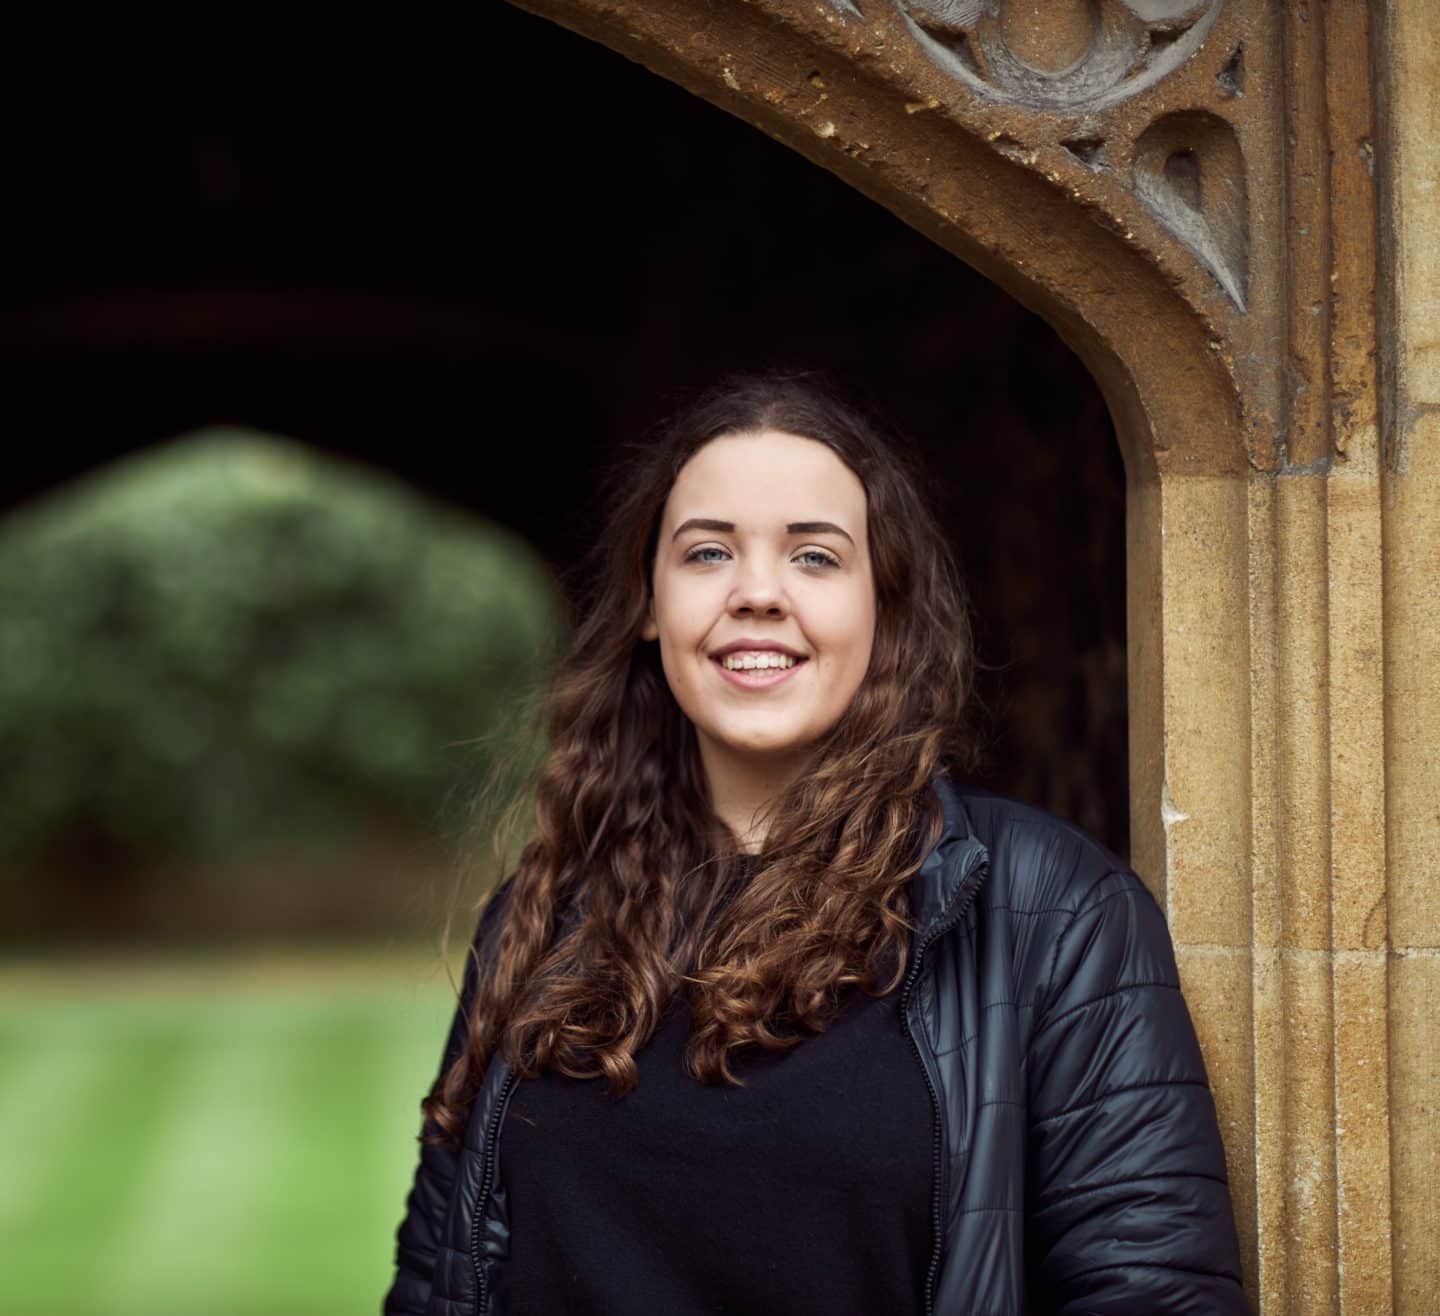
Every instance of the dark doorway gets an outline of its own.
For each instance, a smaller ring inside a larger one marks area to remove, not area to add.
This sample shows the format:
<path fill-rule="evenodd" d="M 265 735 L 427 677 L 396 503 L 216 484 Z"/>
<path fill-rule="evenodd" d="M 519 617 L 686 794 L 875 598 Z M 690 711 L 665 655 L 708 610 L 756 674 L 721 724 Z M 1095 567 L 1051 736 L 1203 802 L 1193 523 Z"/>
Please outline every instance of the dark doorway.
<path fill-rule="evenodd" d="M 1123 472 L 1106 410 L 1088 373 L 1041 320 L 889 214 L 760 133 L 612 53 L 509 6 L 486 6 L 481 39 L 397 51 L 378 35 L 371 50 L 280 57 L 271 42 L 224 63 L 72 65 L 57 73 L 20 151 L 19 249 L 0 335 L 10 368 L 11 428 L 25 456 L 5 495 L 21 502 L 118 454 L 205 424 L 239 421 L 391 469 L 425 490 L 513 526 L 563 569 L 586 543 L 592 480 L 610 445 L 656 421 L 681 392 L 737 365 L 820 366 L 856 383 L 927 449 L 975 600 L 989 731 L 984 783 L 1066 814 L 1124 855 L 1128 842 L 1124 636 Z"/>

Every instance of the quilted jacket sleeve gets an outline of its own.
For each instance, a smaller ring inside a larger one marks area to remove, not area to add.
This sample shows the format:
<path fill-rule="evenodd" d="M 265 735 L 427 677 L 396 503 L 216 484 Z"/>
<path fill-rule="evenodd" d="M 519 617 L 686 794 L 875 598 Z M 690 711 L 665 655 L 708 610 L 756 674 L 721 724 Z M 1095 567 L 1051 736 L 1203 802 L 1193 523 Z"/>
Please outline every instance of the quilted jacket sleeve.
<path fill-rule="evenodd" d="M 1030 1120 L 1027 1173 L 1029 1266 L 1037 1310 L 1068 1316 L 1146 1313 L 1242 1314 L 1251 1311 L 1241 1286 L 1239 1252 L 1216 1113 L 1199 1046 L 1180 988 L 1169 932 L 1156 902 L 1135 875 L 1121 870 L 1104 877 L 1085 894 L 1055 943 L 1047 986 L 1038 1005 L 1027 1061 Z"/>
<path fill-rule="evenodd" d="M 397 1233 L 396 1274 L 383 1303 L 383 1316 L 424 1316 L 430 1297 L 441 1229 L 457 1171 L 457 1155 L 444 1146 L 422 1143 L 403 1219 Z M 477 957 L 486 943 L 512 879 L 508 877 L 485 907 L 467 956 L 460 999 L 452 1019 L 439 1070 L 442 1074 L 460 1052 L 466 1036 L 466 1020 L 475 989 Z M 424 1121 L 423 1133 L 438 1131 L 430 1121 Z"/>

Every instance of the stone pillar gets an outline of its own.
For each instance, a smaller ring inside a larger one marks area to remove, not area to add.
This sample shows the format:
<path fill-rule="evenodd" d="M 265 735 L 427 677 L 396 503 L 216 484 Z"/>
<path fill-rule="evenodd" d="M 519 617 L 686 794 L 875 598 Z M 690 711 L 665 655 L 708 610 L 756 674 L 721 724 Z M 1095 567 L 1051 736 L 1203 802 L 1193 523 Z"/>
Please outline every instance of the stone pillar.
<path fill-rule="evenodd" d="M 739 115 L 857 187 L 1042 314 L 1087 363 L 1109 403 L 1126 462 L 1133 863 L 1165 907 L 1220 1113 L 1249 1289 L 1263 1313 L 1440 1311 L 1440 1043 L 1440 586 L 1440 5 L 1418 0 L 736 0 L 519 0 Z"/>
<path fill-rule="evenodd" d="M 1434 1310 L 1440 1301 L 1440 955 L 1440 153 L 1440 11 L 1426 0 L 1394 0 L 1387 17 L 1388 37 L 1384 57 L 1389 188 L 1384 209 L 1389 306 L 1381 342 L 1386 381 L 1381 471 L 1380 526 L 1383 588 L 1384 730 L 1383 786 L 1388 933 L 1385 1011 L 1389 1043 L 1390 1167 L 1395 1308 L 1406 1313 Z"/>

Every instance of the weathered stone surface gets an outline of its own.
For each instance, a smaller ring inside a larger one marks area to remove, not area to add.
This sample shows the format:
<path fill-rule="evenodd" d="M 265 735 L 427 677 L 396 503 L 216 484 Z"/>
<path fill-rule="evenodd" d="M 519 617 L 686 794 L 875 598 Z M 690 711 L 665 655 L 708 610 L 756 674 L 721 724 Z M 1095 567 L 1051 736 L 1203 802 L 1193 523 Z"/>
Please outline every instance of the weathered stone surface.
<path fill-rule="evenodd" d="M 1440 128 L 1440 12 L 1422 0 L 1398 0 L 1389 9 L 1387 134 L 1381 164 L 1389 183 L 1384 222 L 1390 263 L 1385 270 L 1393 322 L 1387 326 L 1382 495 L 1385 809 L 1390 941 L 1388 1015 L 1389 1024 L 1394 1287 L 1397 1312 L 1433 1311 L 1440 1285 L 1440 1135 L 1440 768 L 1440 420 L 1440 162 L 1434 147 Z"/>
<path fill-rule="evenodd" d="M 1341 952 L 1334 966 L 1334 1065 L 1337 1076 L 1333 1116 L 1337 1149 L 1337 1191 L 1340 1251 L 1336 1267 L 1339 1280 L 1340 1310 L 1348 1312 L 1390 1311 L 1393 1286 L 1391 1258 L 1392 1208 L 1389 1016 L 1385 951 Z"/>
<path fill-rule="evenodd" d="M 1217 1072 L 1253 1075 L 1257 1061 L 1256 1044 L 1258 1035 L 1253 1014 L 1253 963 L 1249 948 L 1177 946 L 1177 960 L 1184 994 L 1193 1015 L 1216 1098 L 1217 1113 L 1225 1145 L 1232 1200 L 1248 1271 L 1254 1274 L 1258 1208 L 1255 1188 L 1256 1126 L 1247 1083 L 1216 1083 Z"/>
<path fill-rule="evenodd" d="M 1161 481 L 1162 574 L 1168 582 L 1183 574 L 1190 587 L 1161 591 L 1163 651 L 1185 660 L 1167 669 L 1164 696 L 1165 747 L 1160 810 L 1165 833 L 1166 911 L 1176 943 L 1244 947 L 1251 945 L 1249 877 L 1249 713 L 1247 612 L 1245 606 L 1248 507 L 1245 481 L 1224 477 L 1177 476 Z M 1192 569 L 1195 562 L 1205 562 L 1203 574 Z"/>
<path fill-rule="evenodd" d="M 1384 541 L 1386 804 L 1391 941 L 1398 948 L 1440 948 L 1440 753 L 1440 565 L 1440 414 L 1422 411 L 1411 418 L 1400 469 L 1387 478 L 1382 512 Z"/>
<path fill-rule="evenodd" d="M 1392 938 L 1396 947 L 1440 947 L 1440 682 L 1440 416 L 1440 246 L 1435 237 L 1440 212 L 1440 160 L 1434 146 L 1440 132 L 1440 15 L 1419 0 L 1397 6 L 1393 41 L 1395 91 L 1389 118 L 1394 142 L 1392 208 L 1387 212 L 1395 269 L 1392 413 L 1383 504 L 1384 532 L 1387 835 L 1390 849 Z"/>
<path fill-rule="evenodd" d="M 1327 949 L 1330 941 L 1330 889 L 1323 876 L 1330 872 L 1330 795 L 1326 778 L 1315 769 L 1329 758 L 1331 725 L 1326 683 L 1328 615 L 1324 573 L 1317 566 L 1325 561 L 1327 535 L 1325 481 L 1316 477 L 1283 475 L 1275 480 L 1274 567 L 1277 580 L 1277 627 L 1276 632 L 1278 773 L 1276 823 L 1280 844 L 1281 899 L 1277 940 L 1287 948 Z"/>
<path fill-rule="evenodd" d="M 1437 1246 L 1437 1200 L 1440 1196 L 1440 1137 L 1436 1137 L 1440 1113 L 1440 1042 L 1435 1021 L 1440 1017 L 1440 953 L 1428 949 L 1402 952 L 1391 961 L 1388 1010 L 1393 1066 L 1389 1086 L 1392 1109 L 1394 1291 L 1397 1311 L 1416 1314 L 1432 1311 L 1440 1288 L 1440 1250 Z"/>
<path fill-rule="evenodd" d="M 1284 1064 L 1280 1080 L 1283 1106 L 1284 1223 L 1286 1311 L 1322 1313 L 1337 1311 L 1338 1279 L 1334 1262 L 1338 1248 L 1334 1123 L 1335 1059 L 1333 1050 L 1334 1026 L 1330 956 L 1326 953 L 1294 950 L 1281 952 L 1283 1012 Z"/>

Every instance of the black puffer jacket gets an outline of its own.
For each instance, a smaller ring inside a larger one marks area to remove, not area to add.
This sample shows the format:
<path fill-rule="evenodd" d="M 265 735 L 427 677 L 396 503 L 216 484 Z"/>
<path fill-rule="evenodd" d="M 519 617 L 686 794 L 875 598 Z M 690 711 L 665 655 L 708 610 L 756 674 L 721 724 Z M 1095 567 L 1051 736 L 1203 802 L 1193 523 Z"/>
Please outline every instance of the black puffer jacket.
<path fill-rule="evenodd" d="M 935 1098 L 935 1239 L 925 1311 L 952 1316 L 1010 1316 L 1017 1313 L 1222 1315 L 1250 1311 L 1240 1285 L 1238 1246 L 1215 1110 L 1162 914 L 1146 889 L 1121 861 L 1074 828 L 1036 809 L 941 779 L 935 781 L 947 816 L 944 833 L 912 882 L 912 910 L 918 929 L 900 1011 Z M 491 1064 L 460 1154 L 425 1147 L 398 1236 L 397 1275 L 383 1307 L 387 1316 L 502 1316 L 507 1309 L 509 1220 L 494 1150 L 515 1076 L 501 1058 Z M 503 902 L 498 896 L 487 910 L 477 937 L 486 946 Z M 458 1013 L 445 1058 L 453 1056 L 461 1038 Z"/>

